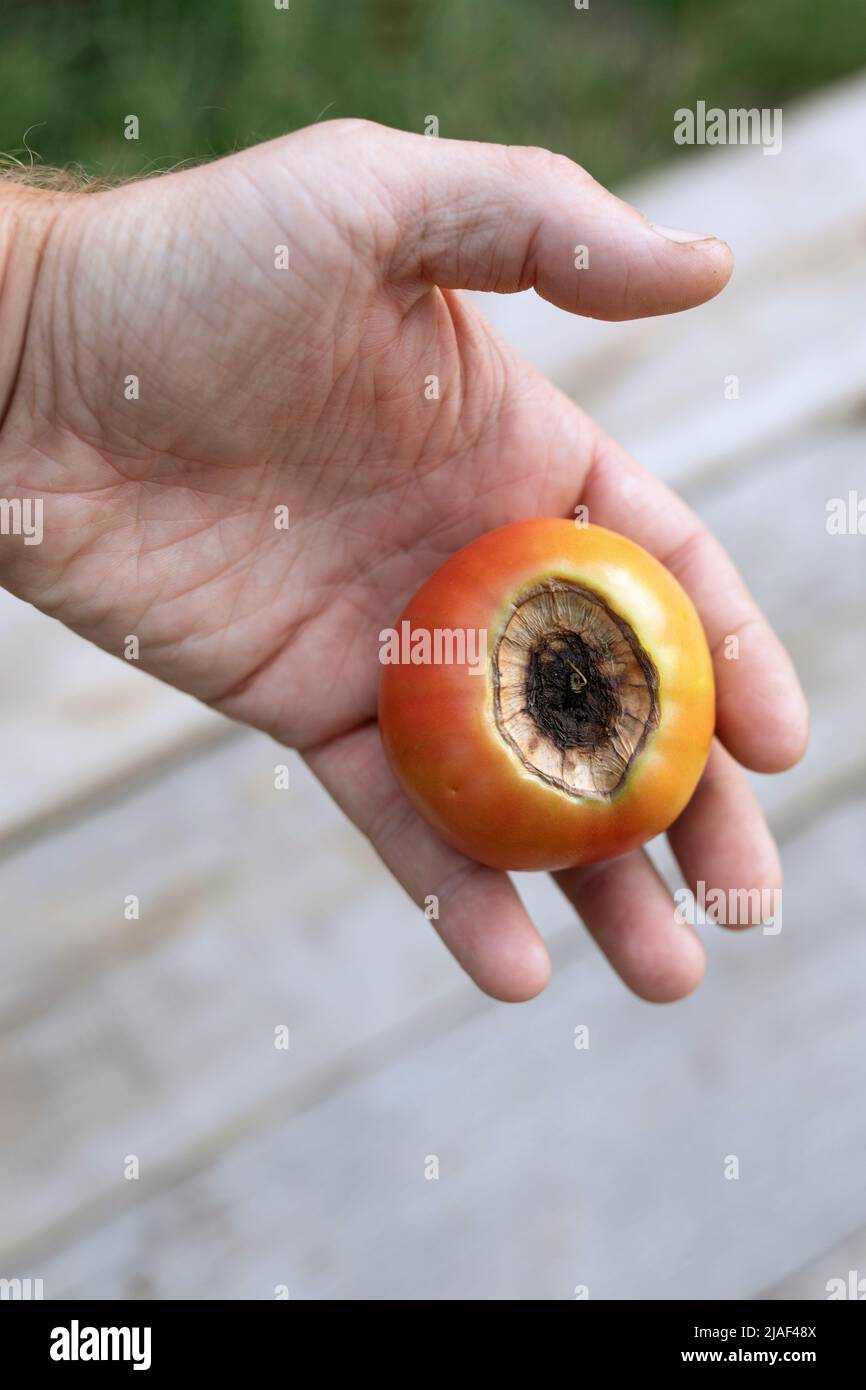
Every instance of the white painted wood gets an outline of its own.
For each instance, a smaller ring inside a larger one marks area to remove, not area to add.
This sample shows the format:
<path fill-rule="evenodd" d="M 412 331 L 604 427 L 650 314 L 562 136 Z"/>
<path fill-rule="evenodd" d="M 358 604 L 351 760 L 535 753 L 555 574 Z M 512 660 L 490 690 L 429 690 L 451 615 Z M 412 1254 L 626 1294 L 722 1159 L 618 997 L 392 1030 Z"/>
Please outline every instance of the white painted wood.
<path fill-rule="evenodd" d="M 866 1228 L 853 1233 L 840 1243 L 766 1291 L 762 1296 L 770 1300 L 816 1300 L 829 1299 L 832 1294 L 835 1301 L 863 1301 L 866 1297 Z"/>
<path fill-rule="evenodd" d="M 0 1028 L 9 1043 L 0 1053 L 1 1109 L 16 1141 L 0 1148 L 0 1266 L 18 1243 L 114 1193 L 125 1153 L 140 1153 L 145 1180 L 202 1145 L 220 1145 L 286 1085 L 307 1091 L 333 1068 L 351 1075 L 356 1052 L 445 998 L 475 996 L 424 920 L 298 760 L 292 757 L 289 792 L 274 790 L 274 766 L 288 755 L 268 738 L 250 732 L 192 765 L 32 844 L 0 867 L 5 917 L 0 999 Z M 533 899 L 553 903 L 561 923 L 570 913 L 551 885 L 535 880 Z M 274 1050 L 274 1029 L 289 1026 L 290 1051 Z M 126 900 L 138 896 L 140 920 L 125 920 Z"/>
<path fill-rule="evenodd" d="M 0 683 L 0 752 L 4 769 L 0 785 L 0 848 L 6 838 L 39 825 L 40 820 L 166 756 L 220 736 L 228 728 L 224 719 L 195 701 L 86 642 L 54 620 L 0 590 L 0 651 L 3 655 L 3 679 Z"/>
<path fill-rule="evenodd" d="M 779 937 L 708 931 L 713 973 L 699 995 L 673 1011 L 634 1002 L 592 963 L 588 944 L 559 973 L 545 1002 L 509 1010 L 486 1005 L 444 1034 L 409 1027 L 395 1037 L 389 1063 L 358 1079 L 337 1077 L 305 1106 L 274 1097 L 269 1124 L 161 1193 L 139 1188 L 136 1206 L 37 1262 L 52 1296 L 272 1297 L 274 1283 L 287 1283 L 294 1298 L 571 1298 L 576 1284 L 588 1284 L 592 1297 L 742 1297 L 756 1292 L 866 1219 L 862 1164 L 866 1119 L 860 1102 L 866 1077 L 861 985 L 866 959 L 859 864 L 865 804 L 858 803 L 858 820 L 842 807 L 816 832 L 790 846 L 785 926 Z M 590 1026 L 590 1050 L 573 1049 L 574 1027 Z M 440 1180 L 426 1182 L 423 1169 L 430 1154 L 440 1159 Z M 732 1154 L 740 1161 L 739 1181 L 725 1180 L 725 1163 Z"/>

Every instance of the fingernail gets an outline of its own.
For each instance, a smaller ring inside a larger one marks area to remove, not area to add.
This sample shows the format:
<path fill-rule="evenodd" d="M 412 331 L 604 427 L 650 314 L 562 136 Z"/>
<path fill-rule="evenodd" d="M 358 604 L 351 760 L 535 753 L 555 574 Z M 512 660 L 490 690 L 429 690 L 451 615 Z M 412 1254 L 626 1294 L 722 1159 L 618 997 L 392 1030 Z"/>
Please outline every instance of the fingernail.
<path fill-rule="evenodd" d="M 697 233 L 668 227 L 650 222 L 650 227 L 657 233 L 670 241 L 678 243 L 690 243 L 707 240 L 715 240 L 716 238 L 710 235 Z"/>

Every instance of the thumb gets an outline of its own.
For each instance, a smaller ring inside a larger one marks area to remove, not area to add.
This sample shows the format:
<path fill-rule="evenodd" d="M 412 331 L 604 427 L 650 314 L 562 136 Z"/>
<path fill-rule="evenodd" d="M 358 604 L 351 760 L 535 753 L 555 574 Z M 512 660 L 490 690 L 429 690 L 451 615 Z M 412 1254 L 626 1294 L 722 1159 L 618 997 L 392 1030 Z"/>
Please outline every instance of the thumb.
<path fill-rule="evenodd" d="M 446 140 L 379 128 L 383 138 L 379 153 L 391 168 L 377 172 L 394 200 L 398 233 L 386 274 L 393 282 L 421 281 L 447 287 L 511 293 L 531 287 L 556 306 L 588 317 L 617 320 L 676 312 L 703 303 L 719 292 L 729 280 L 733 263 L 729 247 L 721 239 L 654 226 L 634 208 L 602 187 L 583 169 L 565 157 L 542 149 Z"/>

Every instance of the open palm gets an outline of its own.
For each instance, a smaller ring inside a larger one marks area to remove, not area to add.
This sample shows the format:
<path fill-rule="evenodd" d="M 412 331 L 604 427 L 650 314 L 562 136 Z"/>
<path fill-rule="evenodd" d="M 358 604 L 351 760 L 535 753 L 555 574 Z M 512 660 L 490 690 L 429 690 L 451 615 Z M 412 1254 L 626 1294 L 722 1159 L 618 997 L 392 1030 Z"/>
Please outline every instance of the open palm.
<path fill-rule="evenodd" d="M 681 310 L 711 297 L 728 279 L 731 255 L 721 242 L 657 230 L 568 161 L 544 152 L 425 139 L 358 122 L 333 122 L 196 169 L 81 197 L 17 190 L 19 213 L 33 208 L 39 231 L 21 355 L 7 388 L 0 463 L 5 494 L 45 498 L 43 545 L 2 538 L 2 583 L 108 650 L 120 653 L 129 633 L 138 637 L 143 668 L 299 750 L 417 902 L 438 895 L 440 935 L 480 986 L 500 999 L 531 998 L 548 979 L 548 955 L 507 876 L 463 859 L 419 819 L 385 764 L 375 723 L 380 629 L 392 625 L 412 591 L 453 551 L 498 524 L 537 515 L 570 515 L 580 501 L 594 520 L 633 537 L 668 564 L 696 601 L 714 652 L 731 633 L 740 635 L 739 661 L 716 660 L 719 738 L 703 781 L 670 837 L 687 883 L 774 888 L 780 875 L 775 848 L 735 760 L 766 772 L 790 766 L 805 745 L 805 710 L 793 670 L 723 553 L 681 501 L 641 470 L 573 405 L 501 343 L 460 288 L 510 292 L 532 286 L 563 309 L 613 319 Z M 615 861 L 556 875 L 602 948 L 633 989 L 655 1001 L 680 997 L 700 980 L 704 952 L 694 931 L 674 921 L 672 899 L 642 850 Z M 576 269 L 574 247 L 587 246 L 590 265 Z"/>

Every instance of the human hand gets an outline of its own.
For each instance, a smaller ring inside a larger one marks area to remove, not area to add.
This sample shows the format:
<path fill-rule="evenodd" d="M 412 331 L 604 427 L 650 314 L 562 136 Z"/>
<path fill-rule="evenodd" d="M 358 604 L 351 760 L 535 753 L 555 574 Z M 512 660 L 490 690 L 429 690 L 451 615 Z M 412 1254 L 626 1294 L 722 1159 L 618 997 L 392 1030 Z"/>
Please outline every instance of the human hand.
<path fill-rule="evenodd" d="M 84 196 L 8 188 L 0 197 L 0 330 L 0 487 L 5 497 L 44 497 L 44 543 L 0 540 L 2 584 L 108 650 L 120 654 L 126 633 L 138 635 L 143 668 L 298 750 L 417 902 L 438 895 L 442 938 L 482 989 L 503 1000 L 527 999 L 543 988 L 550 970 L 546 950 L 506 875 L 470 862 L 442 843 L 410 806 L 385 763 L 376 726 L 379 631 L 393 624 L 411 593 L 451 552 L 496 525 L 534 515 L 571 515 L 584 502 L 593 521 L 629 535 L 665 562 L 693 596 L 716 656 L 719 739 L 694 800 L 669 834 L 687 884 L 773 889 L 780 875 L 775 846 L 738 766 L 780 771 L 801 756 L 806 736 L 805 706 L 791 666 L 723 552 L 679 499 L 644 472 L 571 403 L 501 343 L 460 288 L 512 292 L 530 286 L 565 310 L 612 320 L 675 311 L 701 303 L 722 288 L 732 269 L 728 249 L 715 239 L 671 240 L 567 160 L 541 151 L 429 139 L 352 121 L 319 125 L 206 166 Z M 627 984 L 648 1000 L 677 999 L 694 987 L 703 972 L 703 949 L 693 929 L 675 922 L 671 897 L 642 850 L 555 877 Z M 738 662 L 721 660 L 720 643 L 735 632 L 741 642 Z M 574 269 L 575 245 L 589 246 L 589 269 Z M 438 401 L 424 395 L 431 374 L 441 383 Z M 289 508 L 289 530 L 274 526 L 279 507 Z"/>

